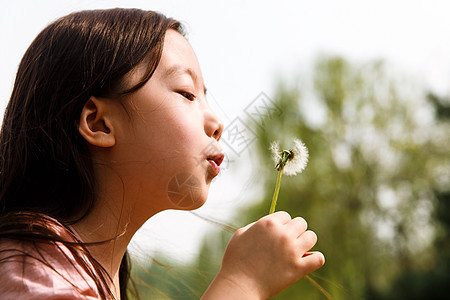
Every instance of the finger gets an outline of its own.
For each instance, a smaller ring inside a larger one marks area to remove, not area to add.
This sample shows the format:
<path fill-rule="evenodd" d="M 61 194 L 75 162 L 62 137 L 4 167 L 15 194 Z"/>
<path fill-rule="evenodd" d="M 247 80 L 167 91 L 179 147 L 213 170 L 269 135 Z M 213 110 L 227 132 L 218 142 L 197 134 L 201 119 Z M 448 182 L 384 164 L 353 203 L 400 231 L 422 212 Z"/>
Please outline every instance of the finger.
<path fill-rule="evenodd" d="M 307 227 L 307 223 L 305 219 L 301 217 L 296 217 L 286 224 L 286 227 L 288 231 L 292 232 L 296 239 L 297 238 L 306 231 Z"/>
<path fill-rule="evenodd" d="M 305 253 L 308 251 L 316 244 L 317 240 L 317 236 L 314 231 L 308 230 L 307 230 L 297 238 L 297 241 L 299 245 L 299 250 L 301 253 Z"/>
<path fill-rule="evenodd" d="M 245 226 L 238 229 L 238 232 L 239 230 L 242 234 L 243 233 L 248 230 L 251 226 L 252 226 L 257 222 L 253 222 L 249 224 L 248 224 Z"/>
<path fill-rule="evenodd" d="M 259 221 L 265 220 L 269 220 L 269 219 L 278 223 L 284 224 L 288 223 L 292 219 L 289 213 L 288 213 L 284 211 L 278 211 L 271 214 L 265 216 L 260 219 Z"/>
<path fill-rule="evenodd" d="M 237 230 L 241 233 L 243 233 L 246 231 L 256 223 L 263 221 L 263 222 L 269 220 L 273 221 L 277 223 L 285 224 L 291 220 L 291 216 L 286 212 L 282 211 L 278 211 L 269 215 L 267 215 L 261 218 L 257 221 L 249 224 Z"/>
<path fill-rule="evenodd" d="M 325 262 L 325 258 L 323 254 L 320 252 L 307 252 L 301 259 L 301 265 L 302 269 L 305 273 L 305 275 L 314 271 L 323 266 Z"/>

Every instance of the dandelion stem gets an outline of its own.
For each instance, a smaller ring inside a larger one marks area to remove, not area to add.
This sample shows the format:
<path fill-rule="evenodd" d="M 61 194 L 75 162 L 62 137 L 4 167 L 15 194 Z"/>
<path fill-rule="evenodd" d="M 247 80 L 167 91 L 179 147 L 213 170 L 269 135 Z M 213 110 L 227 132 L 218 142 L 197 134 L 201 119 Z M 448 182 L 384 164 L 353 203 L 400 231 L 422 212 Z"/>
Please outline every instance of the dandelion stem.
<path fill-rule="evenodd" d="M 278 175 L 275 189 L 269 213 L 270 214 L 274 213 L 276 205 L 279 192 L 281 184 L 281 180 L 284 167 L 284 164 L 282 167 L 281 165 L 278 171 Z"/>

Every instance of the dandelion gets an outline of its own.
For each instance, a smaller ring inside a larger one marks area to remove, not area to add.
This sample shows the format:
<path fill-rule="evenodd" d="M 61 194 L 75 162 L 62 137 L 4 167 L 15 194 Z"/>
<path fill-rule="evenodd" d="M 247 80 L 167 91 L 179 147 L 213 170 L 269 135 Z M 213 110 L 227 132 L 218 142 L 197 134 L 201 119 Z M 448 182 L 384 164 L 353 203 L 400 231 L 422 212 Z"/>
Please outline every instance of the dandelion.
<path fill-rule="evenodd" d="M 293 140 L 294 147 L 289 150 L 280 150 L 278 143 L 274 142 L 272 143 L 270 148 L 272 152 L 272 157 L 276 164 L 275 168 L 278 170 L 278 175 L 275 189 L 270 209 L 269 214 L 274 213 L 276 205 L 279 191 L 281 184 L 281 178 L 283 173 L 289 176 L 294 175 L 302 172 L 305 168 L 308 161 L 308 151 L 305 145 L 298 139 Z"/>

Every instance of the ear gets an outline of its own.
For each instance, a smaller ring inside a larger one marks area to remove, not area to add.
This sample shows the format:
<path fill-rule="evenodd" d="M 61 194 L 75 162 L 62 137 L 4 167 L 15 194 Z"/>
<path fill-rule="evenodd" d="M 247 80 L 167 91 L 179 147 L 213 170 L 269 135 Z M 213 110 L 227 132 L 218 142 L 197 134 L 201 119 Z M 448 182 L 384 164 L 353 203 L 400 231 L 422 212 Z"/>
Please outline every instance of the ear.
<path fill-rule="evenodd" d="M 115 138 L 112 123 L 108 114 L 108 103 L 103 99 L 95 97 L 91 97 L 86 103 L 83 108 L 80 117 L 79 125 L 78 129 L 80 133 L 87 142 L 92 145 L 105 148 L 115 146 Z"/>

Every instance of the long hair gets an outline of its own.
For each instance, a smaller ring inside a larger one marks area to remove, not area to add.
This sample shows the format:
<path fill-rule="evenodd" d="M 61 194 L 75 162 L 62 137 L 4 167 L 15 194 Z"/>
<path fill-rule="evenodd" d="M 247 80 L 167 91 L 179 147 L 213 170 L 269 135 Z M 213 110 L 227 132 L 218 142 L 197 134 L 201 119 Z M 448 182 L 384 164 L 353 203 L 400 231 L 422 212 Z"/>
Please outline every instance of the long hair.
<path fill-rule="evenodd" d="M 93 165 L 86 142 L 78 132 L 78 122 L 82 109 L 91 96 L 110 96 L 119 99 L 121 95 L 132 93 L 140 88 L 150 79 L 160 60 L 166 31 L 170 28 L 184 34 L 179 22 L 155 12 L 135 9 L 117 9 L 82 11 L 61 18 L 47 26 L 31 44 L 20 63 L 11 97 L 6 109 L 0 135 L 0 238 L 19 236 L 35 239 L 53 241 L 57 238 L 44 232 L 37 227 L 27 227 L 19 222 L 33 222 L 48 216 L 57 220 L 65 227 L 78 221 L 90 212 L 96 198 L 96 180 L 93 169 Z M 123 81 L 125 75 L 144 62 L 147 67 L 145 74 L 135 86 L 126 87 Z M 120 270 L 121 297 L 127 299 L 125 290 L 129 275 L 128 259 L 125 254 Z M 107 280 L 101 276 L 98 287 Z M 75 253 L 80 252 L 69 243 Z M 26 217 L 19 217 L 25 212 Z"/>

